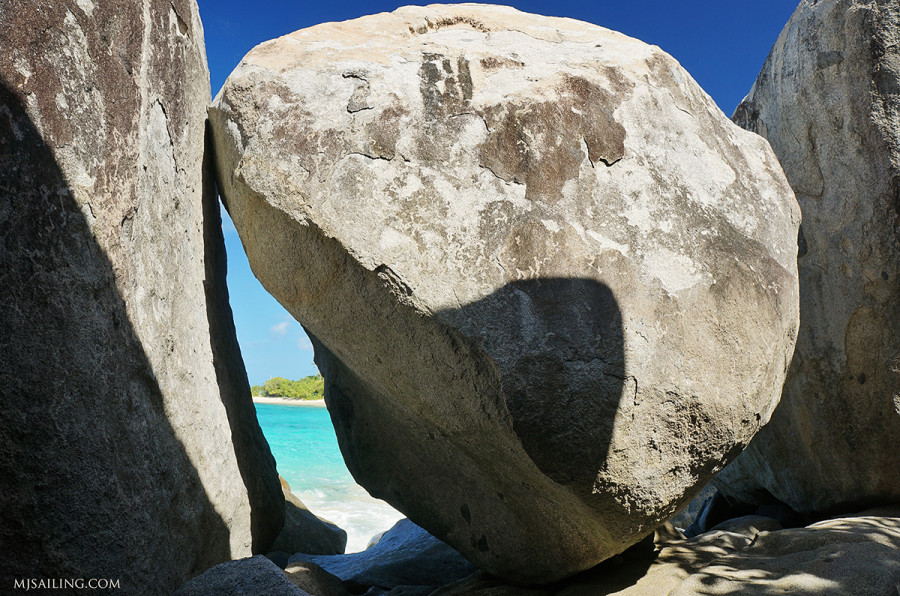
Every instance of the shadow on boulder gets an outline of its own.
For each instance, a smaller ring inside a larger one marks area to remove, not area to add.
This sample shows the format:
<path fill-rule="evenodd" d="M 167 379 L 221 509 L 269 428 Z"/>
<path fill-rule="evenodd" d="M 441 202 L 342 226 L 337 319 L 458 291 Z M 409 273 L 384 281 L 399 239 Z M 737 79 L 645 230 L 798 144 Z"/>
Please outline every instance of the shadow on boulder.
<path fill-rule="evenodd" d="M 309 333 L 316 350 L 316 361 L 325 379 L 326 399 L 344 459 L 355 479 L 374 496 L 386 500 L 431 534 L 459 549 L 470 561 L 499 575 L 522 576 L 524 581 L 538 582 L 572 573 L 566 553 L 582 553 L 603 541 L 605 549 L 622 551 L 635 538 L 628 534 L 612 536 L 596 512 L 605 511 L 627 516 L 615 489 L 596 482 L 605 465 L 620 400 L 636 388 L 627 384 L 621 311 L 610 287 L 592 278 L 543 278 L 510 282 L 479 301 L 426 317 L 394 304 L 375 271 L 363 273 L 374 277 L 379 291 L 364 296 L 376 311 L 391 312 L 390 328 L 378 333 L 383 343 L 371 356 L 383 362 L 382 369 L 355 370 Z M 550 567 L 548 556 L 561 559 L 552 572 L 521 575 L 521 560 L 541 559 Z M 385 380 L 386 372 L 399 367 L 403 370 Z"/>
<path fill-rule="evenodd" d="M 603 283 L 587 278 L 538 278 L 510 282 L 488 296 L 457 310 L 439 313 L 437 317 L 449 319 L 466 334 L 474 338 L 500 369 L 502 388 L 515 432 L 529 456 L 545 475 L 562 485 L 575 485 L 579 494 L 591 494 L 597 475 L 606 458 L 625 380 L 624 346 L 621 311 L 611 289 Z"/>

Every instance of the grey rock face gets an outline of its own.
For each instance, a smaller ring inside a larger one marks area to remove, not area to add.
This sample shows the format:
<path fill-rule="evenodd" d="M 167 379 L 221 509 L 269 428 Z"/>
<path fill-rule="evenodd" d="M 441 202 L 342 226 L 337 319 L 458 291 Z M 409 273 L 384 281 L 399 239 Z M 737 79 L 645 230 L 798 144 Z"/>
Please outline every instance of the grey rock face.
<path fill-rule="evenodd" d="M 701 490 L 688 504 L 688 505 L 669 520 L 675 527 L 685 530 L 691 526 L 705 509 L 710 499 L 715 496 L 717 489 L 710 483 Z"/>
<path fill-rule="evenodd" d="M 900 501 L 900 325 L 900 48 L 900 10 L 896 2 L 878 1 L 825 0 L 801 2 L 773 48 L 751 92 L 735 112 L 735 122 L 769 139 L 802 206 L 800 333 L 781 402 L 771 421 L 738 459 L 715 480 L 726 493 L 752 503 L 770 493 L 799 512 L 845 510 L 855 505 Z"/>
<path fill-rule="evenodd" d="M 299 553 L 292 557 L 287 568 L 288 573 L 299 564 L 312 563 L 343 580 L 367 587 L 394 588 L 398 586 L 431 586 L 435 588 L 461 579 L 474 573 L 478 570 L 457 552 L 407 519 L 402 519 L 383 535 L 377 544 L 361 552 L 334 556 L 317 556 Z"/>
<path fill-rule="evenodd" d="M 765 141 L 734 126 L 671 57 L 658 49 L 610 31 L 575 21 L 534 16 L 499 7 L 469 5 L 414 8 L 301 31 L 257 47 L 232 74 L 210 112 L 221 187 L 257 278 L 312 334 L 342 452 L 358 482 L 490 572 L 521 582 L 551 581 L 589 567 L 637 542 L 678 509 L 746 444 L 776 405 L 797 327 L 796 242 L 799 211 L 779 166 Z"/>
<path fill-rule="evenodd" d="M 653 548 L 637 545 L 616 558 L 567 580 L 539 591 L 512 586 L 480 574 L 433 592 L 433 596 L 465 595 L 476 594 L 487 596 L 643 596 L 660 594 L 690 596 L 711 594 L 732 595 L 765 595 L 789 593 L 840 596 L 848 594 L 863 596 L 892 596 L 900 579 L 900 559 L 897 554 L 900 543 L 900 511 L 896 506 L 820 522 L 803 528 L 780 529 L 772 519 L 766 522 L 771 531 L 757 527 L 762 520 L 735 528 L 741 532 L 714 531 L 689 539 L 674 540 Z"/>
<path fill-rule="evenodd" d="M 299 562 L 285 570 L 285 575 L 295 586 L 308 593 L 317 596 L 351 596 L 350 592 L 345 588 L 343 582 L 337 577 L 329 573 L 314 563 L 306 562 Z"/>
<path fill-rule="evenodd" d="M 344 554 L 347 541 L 347 532 L 333 523 L 318 517 L 307 508 L 301 500 L 292 493 L 288 484 L 284 479 L 280 478 L 285 500 L 285 522 L 281 531 L 270 548 L 274 551 L 282 551 L 290 554 L 299 552 L 328 555 Z"/>
<path fill-rule="evenodd" d="M 709 531 L 722 531 L 745 535 L 752 538 L 761 532 L 766 532 L 775 531 L 783 529 L 781 524 L 776 520 L 769 517 L 754 515 L 746 515 L 719 523 Z"/>
<path fill-rule="evenodd" d="M 220 596 L 312 596 L 307 592 L 301 589 L 288 579 L 284 572 L 265 557 L 258 555 L 251 558 L 225 562 L 210 569 L 183 585 L 175 592 L 175 596 L 208 596 L 214 594 Z"/>
<path fill-rule="evenodd" d="M 667 594 L 681 596 L 705 594 L 761 595 L 790 593 L 841 596 L 848 594 L 864 596 L 885 596 L 895 593 L 900 577 L 900 518 L 896 507 L 891 511 L 871 512 L 819 522 L 806 527 L 773 531 L 756 531 L 753 536 L 722 531 L 710 532 L 689 540 L 675 541 L 652 553 L 625 553 L 617 569 L 605 564 L 572 580 L 555 592 L 555 596 L 592 596 L 599 594 L 626 596 L 643 596 L 649 594 Z"/>
<path fill-rule="evenodd" d="M 280 529 L 283 501 L 272 458 L 256 422 L 227 300 L 223 243 L 215 196 L 204 176 L 204 124 L 209 92 L 202 28 L 194 1 L 109 2 L 105 0 L 44 2 L 0 1 L 0 263 L 0 519 L 0 576 L 6 586 L 16 578 L 119 578 L 126 593 L 170 593 L 187 579 L 218 562 L 267 547 Z"/>

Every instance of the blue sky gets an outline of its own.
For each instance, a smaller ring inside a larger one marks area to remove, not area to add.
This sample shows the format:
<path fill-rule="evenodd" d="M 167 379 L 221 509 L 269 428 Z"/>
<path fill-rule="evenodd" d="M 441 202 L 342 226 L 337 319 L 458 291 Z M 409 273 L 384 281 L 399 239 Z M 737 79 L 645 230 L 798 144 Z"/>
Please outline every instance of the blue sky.
<path fill-rule="evenodd" d="M 677 59 L 729 116 L 751 86 L 772 45 L 797 4 L 798 0 L 759 0 L 751 3 L 728 0 L 633 0 L 629 2 L 598 2 L 558 0 L 554 2 L 526 1 L 504 3 L 527 12 L 574 18 L 606 27 L 659 46 Z M 243 56 L 258 43 L 322 22 L 339 21 L 390 10 L 416 2 L 346 1 L 338 3 L 277 0 L 257 0 L 252 4 L 244 0 L 197 0 L 204 26 L 212 87 L 214 96 Z M 312 348 L 301 327 L 261 286 L 252 273 L 233 225 L 223 212 L 226 248 L 228 253 L 228 283 L 239 341 L 251 383 L 258 384 L 273 376 L 296 378 L 315 373 Z"/>

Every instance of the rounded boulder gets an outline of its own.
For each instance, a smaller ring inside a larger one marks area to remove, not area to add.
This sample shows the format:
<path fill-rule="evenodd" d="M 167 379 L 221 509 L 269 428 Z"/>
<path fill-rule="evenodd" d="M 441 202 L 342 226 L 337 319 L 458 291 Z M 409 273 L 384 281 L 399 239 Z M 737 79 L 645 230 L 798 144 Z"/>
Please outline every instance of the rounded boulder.
<path fill-rule="evenodd" d="M 796 254 L 799 208 L 768 143 L 732 124 L 675 60 L 657 48 L 598 26 L 482 5 L 433 5 L 305 29 L 255 47 L 229 78 L 210 111 L 220 187 L 257 278 L 309 330 L 326 384 L 326 398 L 344 457 L 357 482 L 489 572 L 519 583 L 548 583 L 592 566 L 634 544 L 682 507 L 747 443 L 777 404 L 798 326 Z"/>

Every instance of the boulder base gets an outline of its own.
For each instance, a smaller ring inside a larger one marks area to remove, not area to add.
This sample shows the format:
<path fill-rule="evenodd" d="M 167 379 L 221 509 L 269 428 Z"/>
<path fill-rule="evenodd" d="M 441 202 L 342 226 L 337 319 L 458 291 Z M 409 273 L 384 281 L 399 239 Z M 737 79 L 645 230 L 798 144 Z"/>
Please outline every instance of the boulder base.
<path fill-rule="evenodd" d="M 816 523 L 806 527 L 780 530 L 770 519 L 766 524 L 772 531 L 761 530 L 759 521 L 741 524 L 735 519 L 731 531 L 713 531 L 688 540 L 673 540 L 657 545 L 642 542 L 621 555 L 573 578 L 540 590 L 519 588 L 479 574 L 433 592 L 433 596 L 597 596 L 643 596 L 660 594 L 686 596 L 713 594 L 730 595 L 813 594 L 827 596 L 887 596 L 893 594 L 900 579 L 900 561 L 896 554 L 900 544 L 900 510 L 896 506 Z"/>

